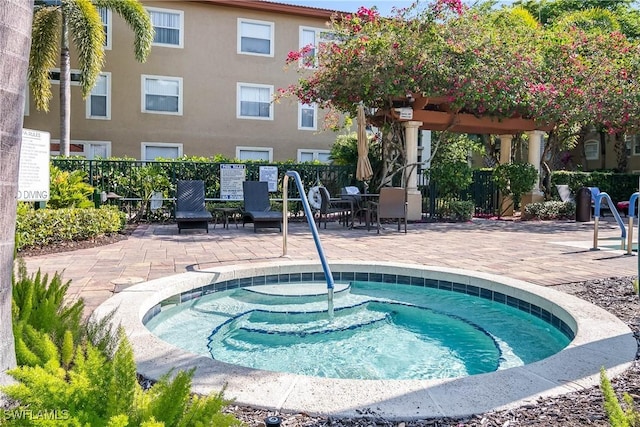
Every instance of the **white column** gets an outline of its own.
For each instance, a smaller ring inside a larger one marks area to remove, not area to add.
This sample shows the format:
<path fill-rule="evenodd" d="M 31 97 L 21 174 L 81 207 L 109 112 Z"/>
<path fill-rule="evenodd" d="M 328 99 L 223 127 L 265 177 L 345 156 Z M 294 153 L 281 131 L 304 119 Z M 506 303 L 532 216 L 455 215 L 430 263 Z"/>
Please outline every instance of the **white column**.
<path fill-rule="evenodd" d="M 407 220 L 420 220 L 422 217 L 422 199 L 421 194 L 418 190 L 417 168 L 413 166 L 407 180 L 407 197 L 408 207 Z M 424 123 L 417 121 L 408 121 L 403 124 L 405 128 L 405 139 L 406 165 L 417 164 L 418 152 L 418 135 L 419 127 Z"/>
<path fill-rule="evenodd" d="M 500 155 L 499 164 L 507 164 L 511 162 L 511 149 L 513 136 L 504 134 L 499 136 L 501 142 L 500 147 Z M 501 194 L 500 197 L 500 214 L 510 216 L 508 215 L 513 215 L 513 203 L 510 196 L 506 196 Z"/>
<path fill-rule="evenodd" d="M 540 172 L 541 150 L 542 139 L 544 136 L 544 132 L 537 130 L 527 132 L 529 140 L 528 151 L 528 162 L 533 165 L 536 169 L 538 173 L 538 178 L 533 187 L 532 190 L 533 193 L 541 193 L 540 188 Z"/>
<path fill-rule="evenodd" d="M 513 136 L 511 135 L 498 135 L 501 142 L 500 147 L 500 156 L 499 163 L 501 164 L 510 163 L 511 159 L 511 148 Z"/>

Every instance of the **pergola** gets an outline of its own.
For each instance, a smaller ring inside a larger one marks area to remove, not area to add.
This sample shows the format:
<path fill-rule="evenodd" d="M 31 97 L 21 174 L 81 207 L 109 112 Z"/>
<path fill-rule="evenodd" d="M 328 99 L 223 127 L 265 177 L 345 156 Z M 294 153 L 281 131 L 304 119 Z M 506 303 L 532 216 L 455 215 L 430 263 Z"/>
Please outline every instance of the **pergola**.
<path fill-rule="evenodd" d="M 513 136 L 517 134 L 526 133 L 529 138 L 528 161 L 539 170 L 540 160 L 540 149 L 544 133 L 551 129 L 553 125 L 547 124 L 541 125 L 534 120 L 520 117 L 504 118 L 499 118 L 488 116 L 479 116 L 465 112 L 452 110 L 445 97 L 429 97 L 412 94 L 407 94 L 406 98 L 393 98 L 393 108 L 377 111 L 371 120 L 374 125 L 383 121 L 401 122 L 405 128 L 405 138 L 407 157 L 407 164 L 417 164 L 418 152 L 418 130 L 447 131 L 461 133 L 498 135 L 501 141 L 500 152 L 500 163 L 509 163 L 511 155 L 511 147 Z M 407 195 L 408 201 L 408 219 L 417 220 L 421 218 L 421 195 L 417 187 L 417 171 L 413 168 L 408 181 Z M 541 201 L 543 197 L 538 181 L 529 195 L 525 195 L 525 202 Z"/>
<path fill-rule="evenodd" d="M 394 98 L 392 102 L 395 107 L 388 110 L 378 110 L 372 121 L 375 122 L 385 118 L 401 122 L 415 121 L 423 123 L 418 127 L 422 130 L 447 131 L 458 133 L 502 135 L 507 134 L 511 135 L 538 130 L 543 131 L 548 131 L 553 127 L 549 125 L 542 125 L 530 119 L 520 117 L 504 118 L 497 118 L 490 116 L 480 116 L 460 111 L 453 111 L 445 97 L 428 97 L 420 95 L 408 94 L 406 98 Z"/>

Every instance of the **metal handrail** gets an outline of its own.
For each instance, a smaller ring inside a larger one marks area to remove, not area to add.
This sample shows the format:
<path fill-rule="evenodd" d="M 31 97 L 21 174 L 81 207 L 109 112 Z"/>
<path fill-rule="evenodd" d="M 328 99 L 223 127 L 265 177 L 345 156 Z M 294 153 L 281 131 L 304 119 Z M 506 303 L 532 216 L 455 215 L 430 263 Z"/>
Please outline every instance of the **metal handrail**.
<path fill-rule="evenodd" d="M 287 216 L 288 202 L 287 198 L 288 190 L 288 178 L 293 177 L 297 186 L 303 206 L 316 247 L 320 259 L 327 283 L 328 307 L 328 315 L 333 318 L 334 310 L 333 303 L 334 285 L 334 281 L 332 273 L 326 259 L 319 237 L 319 235 L 303 184 L 297 171 L 287 171 L 283 179 L 283 256 L 287 256 L 288 214 Z"/>
<path fill-rule="evenodd" d="M 594 199 L 594 229 L 593 250 L 596 250 L 598 245 L 597 241 L 598 239 L 598 229 L 601 206 L 601 202 L 603 198 L 607 201 L 608 206 L 620 228 L 621 228 L 621 249 L 624 250 L 626 241 L 627 231 L 625 225 L 618 212 L 610 196 L 605 192 L 600 192 Z"/>
<path fill-rule="evenodd" d="M 635 206 L 638 201 L 639 193 L 635 191 L 631 196 L 629 200 L 628 213 L 627 212 L 628 220 L 628 229 L 627 250 L 627 254 L 630 255 L 632 254 L 633 242 L 633 225 L 634 217 L 636 216 L 635 211 Z"/>

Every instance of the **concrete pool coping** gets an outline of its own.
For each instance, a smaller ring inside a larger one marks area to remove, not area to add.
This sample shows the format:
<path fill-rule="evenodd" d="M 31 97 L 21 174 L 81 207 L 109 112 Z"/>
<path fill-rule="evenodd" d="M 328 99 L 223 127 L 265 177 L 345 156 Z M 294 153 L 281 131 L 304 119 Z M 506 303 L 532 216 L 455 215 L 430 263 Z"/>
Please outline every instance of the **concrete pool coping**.
<path fill-rule="evenodd" d="M 506 277 L 466 270 L 384 262 L 375 263 L 348 261 L 330 263 L 332 271 L 356 271 L 394 274 L 438 279 L 470 284 L 518 298 L 544 308 L 568 324 L 576 334 L 574 340 L 562 351 L 546 359 L 524 366 L 469 377 L 439 380 L 341 380 L 263 371 L 228 364 L 182 350 L 161 340 L 146 329 L 141 321 L 146 313 L 167 298 L 220 281 L 269 274 L 323 271 L 318 263 L 291 261 L 284 257 L 279 262 L 219 267 L 185 273 L 154 280 L 129 287 L 106 301 L 95 310 L 94 316 L 101 317 L 114 310 L 113 322 L 123 326 L 133 346 L 139 373 L 154 380 L 173 369 L 180 370 L 196 368 L 192 391 L 204 394 L 224 390 L 225 397 L 234 400 L 236 404 L 287 412 L 303 412 L 307 414 L 356 417 L 365 414 L 400 420 L 465 416 L 532 403 L 540 397 L 560 395 L 599 384 L 600 367 L 606 368 L 609 378 L 615 377 L 631 366 L 636 354 L 637 344 L 632 332 L 622 321 L 606 311 L 581 299 L 547 288 Z"/>

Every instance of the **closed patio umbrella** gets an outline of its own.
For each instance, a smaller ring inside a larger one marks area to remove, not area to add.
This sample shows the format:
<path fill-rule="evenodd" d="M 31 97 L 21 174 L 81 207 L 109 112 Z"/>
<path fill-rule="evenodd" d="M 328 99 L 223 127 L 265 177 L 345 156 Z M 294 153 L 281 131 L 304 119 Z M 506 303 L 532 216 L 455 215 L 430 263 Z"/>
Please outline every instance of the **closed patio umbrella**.
<path fill-rule="evenodd" d="M 368 181 L 373 175 L 372 168 L 368 157 L 369 145 L 366 130 L 366 119 L 363 105 L 359 103 L 357 111 L 357 142 L 358 156 L 356 172 L 356 179 L 360 181 Z"/>

